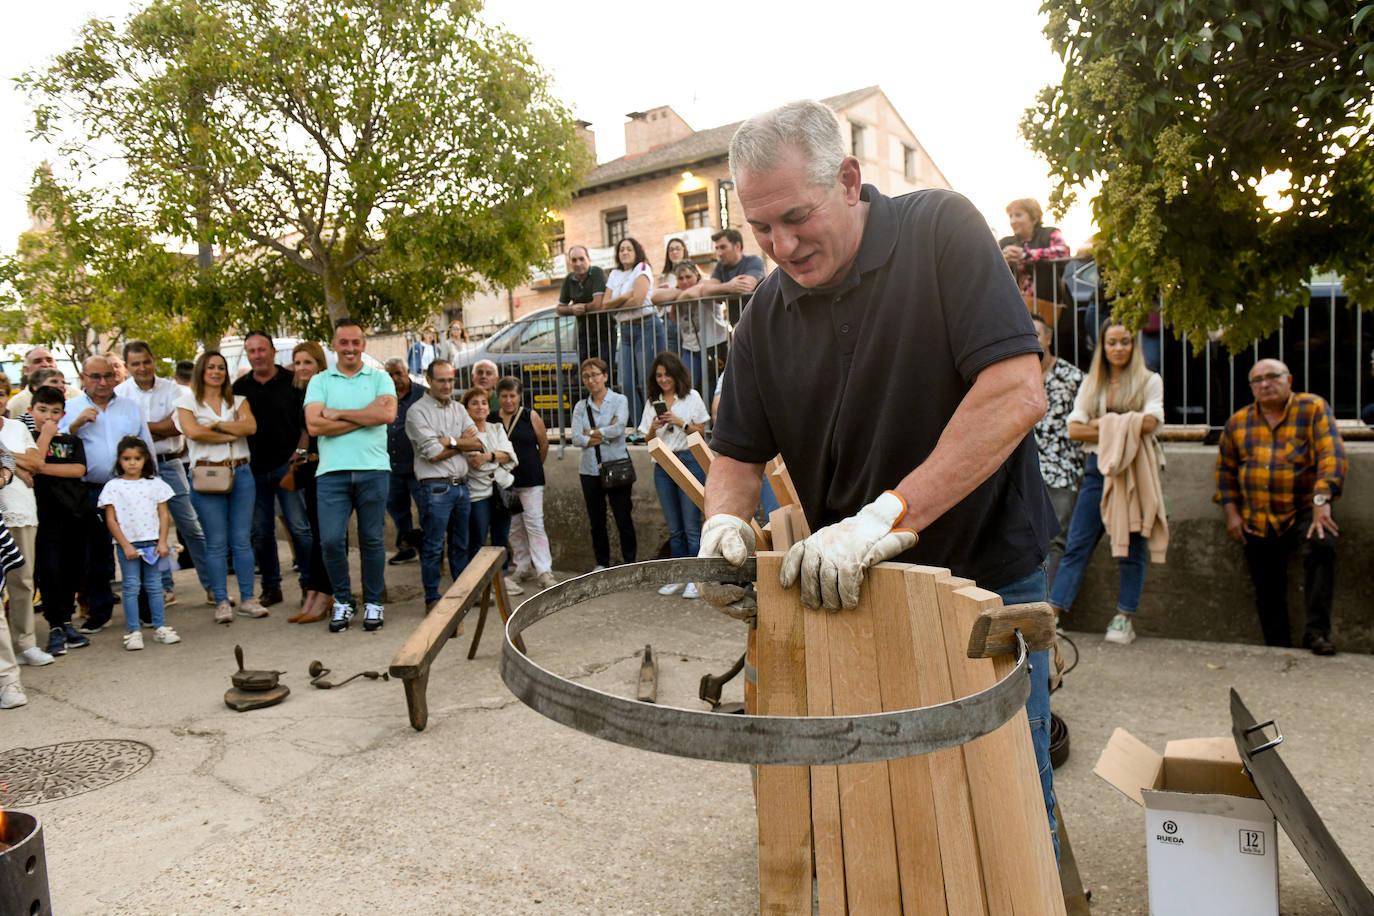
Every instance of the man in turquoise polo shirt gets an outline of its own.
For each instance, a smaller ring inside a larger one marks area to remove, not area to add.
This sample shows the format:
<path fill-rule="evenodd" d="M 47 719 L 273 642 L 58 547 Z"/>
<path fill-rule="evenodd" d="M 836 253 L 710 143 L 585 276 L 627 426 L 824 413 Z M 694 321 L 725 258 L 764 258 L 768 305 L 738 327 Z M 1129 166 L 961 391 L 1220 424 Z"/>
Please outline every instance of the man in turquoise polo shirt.
<path fill-rule="evenodd" d="M 394 384 L 386 372 L 366 366 L 361 359 L 367 342 L 358 321 L 346 317 L 337 322 L 332 343 L 338 361 L 335 367 L 311 377 L 305 397 L 305 423 L 310 434 L 319 437 L 319 462 L 316 479 L 322 557 L 334 589 L 334 601 L 329 632 L 345 631 L 356 611 L 353 604 L 347 557 L 347 527 L 350 515 L 356 510 L 364 597 L 363 628 L 368 631 L 380 630 L 385 619 L 381 599 L 385 582 L 384 509 L 389 488 L 390 464 L 387 448 L 386 426 L 396 417 L 397 401 Z"/>

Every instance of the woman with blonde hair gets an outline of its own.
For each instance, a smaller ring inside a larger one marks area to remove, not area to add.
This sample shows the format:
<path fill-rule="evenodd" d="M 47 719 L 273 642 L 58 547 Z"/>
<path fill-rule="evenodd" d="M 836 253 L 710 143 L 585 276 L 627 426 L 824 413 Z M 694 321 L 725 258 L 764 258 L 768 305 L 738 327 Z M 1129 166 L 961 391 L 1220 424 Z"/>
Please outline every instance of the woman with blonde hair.
<path fill-rule="evenodd" d="M 297 490 L 302 494 L 312 535 L 312 547 L 308 558 L 298 558 L 298 563 L 305 564 L 304 591 L 300 610 L 287 621 L 296 623 L 312 623 L 325 620 L 330 613 L 333 599 L 332 584 L 322 558 L 322 541 L 318 515 L 317 489 L 315 476 L 319 461 L 318 438 L 309 435 L 302 420 L 301 438 L 292 461 L 293 479 Z M 304 341 L 297 344 L 292 351 L 294 377 L 293 384 L 300 401 L 300 411 L 303 417 L 305 391 L 311 377 L 326 370 L 327 362 L 323 348 L 318 342 Z"/>
<path fill-rule="evenodd" d="M 1058 614 L 1072 607 L 1094 548 L 1105 530 L 1102 513 L 1104 474 L 1099 468 L 1099 434 L 1103 418 L 1109 414 L 1140 413 L 1141 447 L 1158 457 L 1152 433 L 1163 420 L 1163 384 L 1160 375 L 1147 369 L 1134 336 L 1126 327 L 1109 319 L 1101 328 L 1098 348 L 1094 351 L 1087 376 L 1079 387 L 1072 412 L 1068 415 L 1069 438 L 1083 443 L 1086 459 L 1083 480 L 1068 531 L 1066 547 L 1048 601 Z M 1135 639 L 1132 619 L 1139 606 L 1150 549 L 1145 535 L 1131 531 L 1126 555 L 1118 559 L 1120 578 L 1117 611 L 1106 632 L 1106 641 L 1126 645 Z"/>

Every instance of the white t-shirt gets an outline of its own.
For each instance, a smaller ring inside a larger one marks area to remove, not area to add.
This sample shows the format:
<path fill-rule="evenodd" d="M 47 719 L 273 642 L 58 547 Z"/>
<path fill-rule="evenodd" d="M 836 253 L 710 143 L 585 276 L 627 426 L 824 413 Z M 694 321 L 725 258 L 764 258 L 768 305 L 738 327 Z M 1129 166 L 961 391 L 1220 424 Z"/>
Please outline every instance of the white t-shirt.
<path fill-rule="evenodd" d="M 652 303 L 652 294 L 655 284 L 654 277 L 647 263 L 641 262 L 629 271 L 618 269 L 612 270 L 607 278 L 606 291 L 612 299 L 632 291 L 635 280 L 642 275 L 648 280 L 648 284 L 645 297 L 641 303 L 630 302 L 620 310 L 611 312 L 618 321 L 634 321 L 656 313 Z"/>
<path fill-rule="evenodd" d="M 499 465 L 494 462 L 486 462 L 477 468 L 470 468 L 467 476 L 470 500 L 474 502 L 491 496 L 493 480 L 499 468 L 510 471 L 518 464 L 514 449 L 501 423 L 489 419 L 485 425 L 485 429 L 478 432 L 478 438 L 483 446 L 482 451 L 490 453 L 503 452 L 511 456 L 510 460 Z"/>
<path fill-rule="evenodd" d="M 208 443 L 186 438 L 190 461 L 218 461 L 247 459 L 250 455 L 247 437 L 240 437 L 228 443 Z M 227 422 L 237 420 L 236 408 L 239 399 L 235 398 L 233 403 L 224 399 L 221 411 L 217 413 L 207 405 L 196 401 L 192 392 L 188 391 L 176 399 L 175 407 L 190 410 L 197 423 L 207 428 L 215 422 Z"/>
<path fill-rule="evenodd" d="M 155 541 L 159 538 L 160 526 L 158 515 L 158 504 L 167 502 L 174 494 L 170 487 L 158 477 L 131 480 L 121 477 L 115 477 L 108 481 L 102 489 L 98 499 L 98 507 L 114 506 L 117 524 L 129 542 Z"/>
<path fill-rule="evenodd" d="M 710 421 L 709 413 L 699 393 L 693 388 L 687 396 L 675 399 L 668 412 L 683 422 L 679 425 L 661 427 L 656 435 L 670 451 L 678 452 L 688 448 L 688 435 L 685 430 L 686 423 L 703 424 Z M 639 431 L 647 435 L 656 416 L 651 401 L 645 404 Z"/>
<path fill-rule="evenodd" d="M 182 393 L 182 388 L 173 379 L 155 378 L 153 387 L 146 391 L 139 387 L 136 381 L 131 377 L 115 387 L 115 395 L 123 397 L 129 397 L 139 405 L 144 421 L 150 424 L 168 419 L 174 412 L 175 403 Z M 184 445 L 184 436 L 174 436 L 149 443 L 160 461 L 164 456 L 180 453 Z"/>
<path fill-rule="evenodd" d="M 35 497 L 32 488 L 16 475 L 10 484 L 0 489 L 0 507 L 5 525 L 11 528 L 18 527 L 35 526 L 39 524 Z M 6 419 L 0 429 L 0 447 L 16 456 L 36 447 L 35 442 L 27 427 L 19 420 Z"/>

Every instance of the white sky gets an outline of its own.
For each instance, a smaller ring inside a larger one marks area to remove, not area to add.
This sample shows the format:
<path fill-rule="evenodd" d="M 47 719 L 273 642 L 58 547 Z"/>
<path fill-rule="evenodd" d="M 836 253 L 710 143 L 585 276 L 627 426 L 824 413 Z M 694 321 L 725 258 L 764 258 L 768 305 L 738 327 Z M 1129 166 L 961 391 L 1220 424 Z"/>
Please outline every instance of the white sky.
<path fill-rule="evenodd" d="M 596 132 L 598 156 L 603 162 L 623 154 L 624 113 L 668 104 L 696 130 L 728 123 L 796 98 L 830 96 L 878 83 L 956 190 L 969 197 L 999 235 L 1008 233 L 1004 209 L 1011 199 L 1030 196 L 1046 204 L 1051 186 L 1043 162 L 1029 151 L 1016 130 L 1020 119 L 1042 85 L 1057 81 L 1063 67 L 1049 49 L 1034 0 L 989 0 L 973 5 L 936 0 L 900 3 L 857 0 L 852 4 L 798 0 L 721 4 L 718 22 L 707 7 L 683 8 L 661 3 L 551 2 L 547 0 L 489 0 L 485 15 L 529 41 L 536 59 L 553 75 L 556 93 Z M 121 18 L 137 5 L 131 0 L 60 0 L 48 4 L 11 3 L 0 39 L 0 57 L 10 78 L 41 65 L 75 43 L 75 32 L 90 15 Z M 11 252 L 28 224 L 24 202 L 33 171 L 48 151 L 27 139 L 31 119 L 26 99 L 11 87 L 0 91 L 0 251 Z M 1083 202 L 1057 223 L 1074 249 L 1092 232 L 1090 211 Z"/>

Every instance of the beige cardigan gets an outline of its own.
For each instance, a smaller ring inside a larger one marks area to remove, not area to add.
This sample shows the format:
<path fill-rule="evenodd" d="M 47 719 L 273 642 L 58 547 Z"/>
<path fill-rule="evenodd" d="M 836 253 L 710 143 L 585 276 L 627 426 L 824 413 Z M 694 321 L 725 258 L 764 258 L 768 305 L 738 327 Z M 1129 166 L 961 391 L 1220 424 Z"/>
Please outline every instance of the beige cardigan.
<path fill-rule="evenodd" d="M 1104 479 L 1100 510 L 1103 523 L 1109 536 L 1113 557 L 1125 557 L 1128 553 L 1131 533 L 1138 533 L 1147 539 L 1152 561 L 1159 564 L 1165 561 L 1169 537 L 1160 473 L 1160 464 L 1153 437 L 1142 433 L 1144 412 L 1108 413 L 1100 418 L 1098 428 L 1098 469 Z"/>

